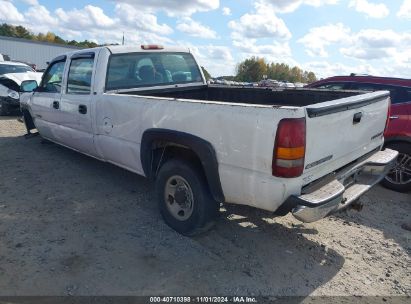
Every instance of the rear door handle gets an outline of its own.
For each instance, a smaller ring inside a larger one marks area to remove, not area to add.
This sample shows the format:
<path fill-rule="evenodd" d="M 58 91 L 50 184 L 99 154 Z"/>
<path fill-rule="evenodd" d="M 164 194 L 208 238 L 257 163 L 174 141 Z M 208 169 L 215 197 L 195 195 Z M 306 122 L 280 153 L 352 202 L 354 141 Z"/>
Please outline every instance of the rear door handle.
<path fill-rule="evenodd" d="M 53 101 L 53 105 L 52 103 L 54 109 L 59 109 L 59 101 Z"/>
<path fill-rule="evenodd" d="M 78 113 L 85 114 L 87 113 L 87 106 L 85 105 L 79 105 L 78 111 L 80 112 Z"/>
<path fill-rule="evenodd" d="M 392 120 L 399 119 L 399 116 L 390 116 L 389 119 Z"/>

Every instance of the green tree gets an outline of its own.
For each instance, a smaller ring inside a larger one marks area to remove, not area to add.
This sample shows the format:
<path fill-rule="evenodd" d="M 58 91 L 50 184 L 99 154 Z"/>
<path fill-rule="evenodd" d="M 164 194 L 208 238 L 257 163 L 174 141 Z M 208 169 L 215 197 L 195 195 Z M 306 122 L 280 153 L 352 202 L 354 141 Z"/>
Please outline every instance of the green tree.
<path fill-rule="evenodd" d="M 54 42 L 60 44 L 67 44 L 67 42 L 59 36 L 57 35 L 56 34 Z"/>
<path fill-rule="evenodd" d="M 65 40 L 54 33 L 51 32 L 34 34 L 24 27 L 22 26 L 15 26 L 4 23 L 0 25 L 0 36 L 14 37 L 19 38 L 23 38 L 32 40 L 41 41 L 66 45 L 71 45 L 75 46 L 88 48 L 89 47 L 95 47 L 99 45 L 97 43 L 86 40 L 80 42 L 73 40 L 69 41 Z"/>
<path fill-rule="evenodd" d="M 237 65 L 236 69 L 237 73 L 236 79 L 240 81 L 244 81 L 255 82 L 260 80 L 264 77 L 263 76 L 267 74 L 267 65 L 264 59 L 264 58 L 255 57 L 251 57 L 251 58 L 245 60 Z"/>
<path fill-rule="evenodd" d="M 45 41 L 52 43 L 55 42 L 56 35 L 50 32 L 47 32 L 46 36 L 45 37 Z"/>
<path fill-rule="evenodd" d="M 41 41 L 45 41 L 46 37 L 46 35 L 42 33 L 38 33 L 34 38 L 34 40 Z"/>
<path fill-rule="evenodd" d="M 2 36 L 15 37 L 16 34 L 13 27 L 12 26 L 5 23 L 4 23 L 0 25 L 0 35 Z"/>
<path fill-rule="evenodd" d="M 238 64 L 236 71 L 237 71 L 236 80 L 241 81 L 251 81 L 255 82 L 263 79 L 263 75 L 267 75 L 267 78 L 281 81 L 300 82 L 311 82 L 316 81 L 316 75 L 312 72 L 304 71 L 300 68 L 296 66 L 292 67 L 286 64 L 282 63 L 266 63 L 264 59 L 256 57 L 252 57 L 245 60 Z"/>
<path fill-rule="evenodd" d="M 28 30 L 22 26 L 17 26 L 16 25 L 15 30 L 17 36 L 16 37 L 28 39 L 32 39 L 33 38 L 33 34 Z"/>
<path fill-rule="evenodd" d="M 308 71 L 307 76 L 305 80 L 305 82 L 310 83 L 317 81 L 317 78 L 313 72 L 309 72 Z"/>

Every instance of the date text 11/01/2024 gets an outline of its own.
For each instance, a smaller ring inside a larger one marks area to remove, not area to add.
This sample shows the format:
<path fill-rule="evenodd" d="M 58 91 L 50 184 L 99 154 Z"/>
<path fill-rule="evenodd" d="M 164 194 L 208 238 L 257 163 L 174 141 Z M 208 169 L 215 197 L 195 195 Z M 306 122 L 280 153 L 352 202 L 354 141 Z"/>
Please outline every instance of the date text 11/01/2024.
<path fill-rule="evenodd" d="M 190 302 L 197 303 L 258 303 L 258 300 L 254 297 L 243 296 L 223 297 L 209 297 L 205 296 L 199 297 L 166 297 L 150 297 L 150 303 L 192 303 Z"/>

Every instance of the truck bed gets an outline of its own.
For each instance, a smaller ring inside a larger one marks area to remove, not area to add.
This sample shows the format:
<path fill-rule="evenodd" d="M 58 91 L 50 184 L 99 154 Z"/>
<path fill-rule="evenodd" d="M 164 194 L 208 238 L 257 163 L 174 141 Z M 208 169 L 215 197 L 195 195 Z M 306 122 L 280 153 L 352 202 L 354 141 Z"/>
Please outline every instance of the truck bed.
<path fill-rule="evenodd" d="M 199 86 L 201 87 L 163 89 L 159 90 L 130 91 L 118 94 L 124 94 L 150 96 L 189 99 L 215 101 L 233 103 L 255 104 L 264 105 L 293 106 L 297 106 L 301 107 L 324 102 L 361 94 L 364 92 L 356 91 L 336 91 L 300 88 L 298 89 L 283 89 L 261 88 L 228 87 L 218 86 Z"/>

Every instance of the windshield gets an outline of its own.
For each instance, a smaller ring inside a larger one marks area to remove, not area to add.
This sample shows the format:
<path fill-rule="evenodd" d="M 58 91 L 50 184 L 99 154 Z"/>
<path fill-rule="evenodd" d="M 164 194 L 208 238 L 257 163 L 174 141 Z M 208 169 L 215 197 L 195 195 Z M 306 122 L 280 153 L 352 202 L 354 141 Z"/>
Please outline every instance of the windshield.
<path fill-rule="evenodd" d="M 108 67 L 106 90 L 112 90 L 134 88 L 142 87 L 163 85 L 182 84 L 199 82 L 203 81 L 197 64 L 191 54 L 183 53 L 169 53 L 164 52 L 160 53 L 134 53 L 111 55 Z"/>
<path fill-rule="evenodd" d="M 0 75 L 11 73 L 23 73 L 31 71 L 33 71 L 30 67 L 21 65 L 0 64 Z"/>

